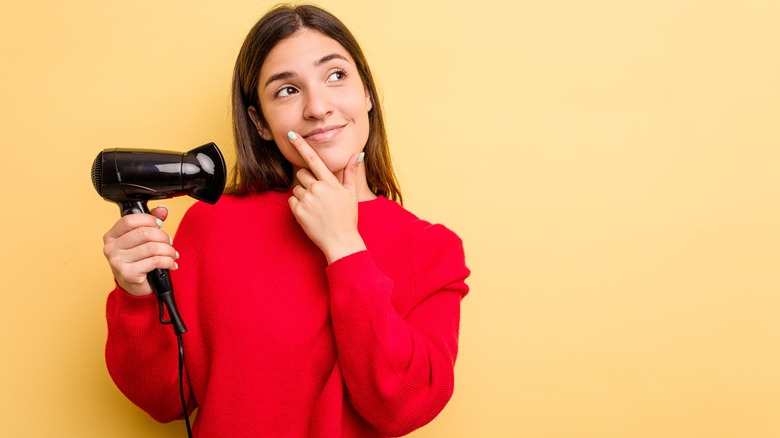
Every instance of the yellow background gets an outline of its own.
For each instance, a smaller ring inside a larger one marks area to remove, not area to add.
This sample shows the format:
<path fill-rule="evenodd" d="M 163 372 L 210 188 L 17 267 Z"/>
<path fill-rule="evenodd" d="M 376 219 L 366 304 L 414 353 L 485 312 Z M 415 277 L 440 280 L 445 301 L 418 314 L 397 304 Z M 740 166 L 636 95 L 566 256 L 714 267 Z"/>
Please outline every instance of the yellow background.
<path fill-rule="evenodd" d="M 414 437 L 779 437 L 780 421 L 780 5 L 772 0 L 697 0 L 394 1 L 322 0 L 321 4 L 343 19 L 361 41 L 383 94 L 394 158 L 409 209 L 432 221 L 445 223 L 465 239 L 473 292 L 464 303 L 456 392 L 446 411 Z M 114 388 L 103 363 L 105 297 L 113 282 L 102 254 L 102 235 L 118 217 L 119 208 L 98 198 L 88 176 L 93 158 L 105 147 L 143 147 L 184 151 L 213 140 L 233 159 L 228 96 L 232 64 L 245 33 L 272 2 L 241 0 L 99 1 L 3 0 L 0 16 L 0 151 L 0 240 L 0 437 L 183 437 L 184 424 L 156 425 Z M 165 202 L 173 211 L 165 229 L 172 232 L 191 200 L 181 198 Z"/>

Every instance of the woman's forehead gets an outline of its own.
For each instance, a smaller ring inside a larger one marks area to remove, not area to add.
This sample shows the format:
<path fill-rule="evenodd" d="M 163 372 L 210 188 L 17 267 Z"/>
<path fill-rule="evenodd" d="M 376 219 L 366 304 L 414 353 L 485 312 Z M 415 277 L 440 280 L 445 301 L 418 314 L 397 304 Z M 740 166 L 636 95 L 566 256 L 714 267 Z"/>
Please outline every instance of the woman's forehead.
<path fill-rule="evenodd" d="M 303 29 L 286 38 L 279 41 L 271 50 L 265 60 L 261 69 L 261 74 L 275 74 L 268 71 L 277 68 L 291 68 L 297 66 L 304 67 L 308 65 L 315 66 L 324 58 L 335 54 L 352 64 L 356 64 L 348 51 L 336 40 L 318 31 L 309 29 Z"/>

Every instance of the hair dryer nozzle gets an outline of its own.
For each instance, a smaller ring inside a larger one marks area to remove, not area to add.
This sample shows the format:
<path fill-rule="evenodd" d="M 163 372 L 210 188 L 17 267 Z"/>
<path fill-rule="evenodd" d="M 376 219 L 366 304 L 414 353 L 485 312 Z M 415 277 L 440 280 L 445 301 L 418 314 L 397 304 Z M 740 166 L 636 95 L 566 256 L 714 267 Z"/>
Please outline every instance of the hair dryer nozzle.
<path fill-rule="evenodd" d="M 94 161 L 92 167 L 91 172 L 92 182 L 95 189 L 101 197 L 103 196 L 102 189 L 102 164 L 103 152 L 100 152 Z"/>
<path fill-rule="evenodd" d="M 226 183 L 226 165 L 223 157 L 220 151 L 214 143 L 209 143 L 192 150 L 183 155 L 182 166 L 182 174 L 187 173 L 185 168 L 194 170 L 198 168 L 198 173 L 190 177 L 183 177 L 185 184 L 191 184 L 197 182 L 193 190 L 189 195 L 194 198 L 212 204 L 216 203 L 222 194 Z"/>

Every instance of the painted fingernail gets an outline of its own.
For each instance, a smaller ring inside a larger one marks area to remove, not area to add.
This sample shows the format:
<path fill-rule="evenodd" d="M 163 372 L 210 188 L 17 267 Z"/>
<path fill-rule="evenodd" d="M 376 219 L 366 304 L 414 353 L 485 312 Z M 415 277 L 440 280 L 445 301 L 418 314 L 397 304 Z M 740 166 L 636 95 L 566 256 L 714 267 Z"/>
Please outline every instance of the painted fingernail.
<path fill-rule="evenodd" d="M 363 152 L 361 152 L 357 160 L 357 163 L 361 163 L 363 160 L 365 156 L 365 153 Z"/>
<path fill-rule="evenodd" d="M 157 226 L 160 228 L 162 228 L 164 223 L 163 222 L 161 219 L 157 218 L 156 221 Z"/>
<path fill-rule="evenodd" d="M 174 266 L 174 270 L 177 270 L 178 269 L 178 265 L 175 261 Z"/>
<path fill-rule="evenodd" d="M 172 245 L 173 245 L 173 242 L 172 237 L 169 236 L 169 244 Z"/>
<path fill-rule="evenodd" d="M 180 256 L 178 252 L 177 250 L 175 253 L 175 260 L 177 260 L 181 257 Z"/>
<path fill-rule="evenodd" d="M 294 131 L 289 131 L 287 135 L 288 137 L 291 141 L 296 140 L 297 136 Z"/>

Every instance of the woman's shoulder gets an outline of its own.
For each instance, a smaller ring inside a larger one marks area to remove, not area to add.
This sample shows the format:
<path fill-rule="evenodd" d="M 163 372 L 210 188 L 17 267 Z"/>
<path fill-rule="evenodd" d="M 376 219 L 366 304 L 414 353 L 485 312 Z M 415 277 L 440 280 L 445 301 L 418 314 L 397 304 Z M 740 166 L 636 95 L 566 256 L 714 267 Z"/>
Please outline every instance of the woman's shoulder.
<path fill-rule="evenodd" d="M 371 231 L 367 243 L 370 249 L 377 250 L 381 265 L 393 269 L 400 269 L 418 274 L 413 274 L 417 287 L 423 291 L 437 290 L 442 287 L 453 284 L 465 294 L 468 289 L 463 280 L 471 274 L 467 266 L 463 242 L 459 235 L 445 225 L 422 219 L 402 206 L 390 200 L 382 199 L 376 207 L 383 219 L 368 227 Z"/>
<path fill-rule="evenodd" d="M 379 197 L 370 204 L 371 209 L 365 209 L 368 216 L 367 221 L 372 224 L 374 229 L 386 237 L 405 242 L 410 245 L 416 246 L 420 245 L 420 251 L 424 248 L 462 248 L 463 244 L 461 238 L 451 229 L 440 223 L 434 223 L 419 217 L 399 204 L 383 197 Z M 360 210 L 360 215 L 364 215 L 364 209 Z"/>

